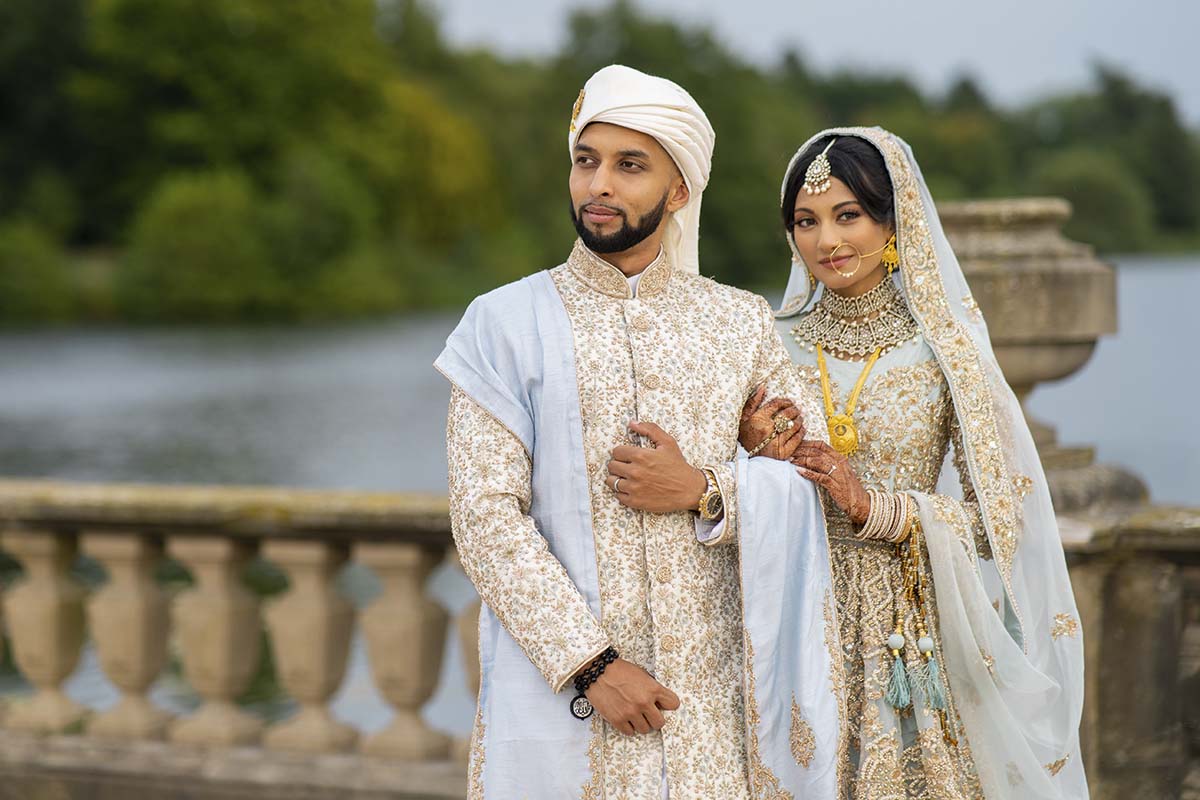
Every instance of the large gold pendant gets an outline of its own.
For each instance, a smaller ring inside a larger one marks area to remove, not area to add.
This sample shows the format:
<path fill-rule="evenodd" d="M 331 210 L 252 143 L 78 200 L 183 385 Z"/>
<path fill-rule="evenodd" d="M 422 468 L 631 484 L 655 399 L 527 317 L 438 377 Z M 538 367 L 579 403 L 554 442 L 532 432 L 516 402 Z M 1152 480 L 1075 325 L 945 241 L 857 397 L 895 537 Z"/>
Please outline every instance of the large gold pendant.
<path fill-rule="evenodd" d="M 828 418 L 828 428 L 831 446 L 838 452 L 847 456 L 856 452 L 858 447 L 858 435 L 853 418 L 846 414 L 836 414 Z"/>

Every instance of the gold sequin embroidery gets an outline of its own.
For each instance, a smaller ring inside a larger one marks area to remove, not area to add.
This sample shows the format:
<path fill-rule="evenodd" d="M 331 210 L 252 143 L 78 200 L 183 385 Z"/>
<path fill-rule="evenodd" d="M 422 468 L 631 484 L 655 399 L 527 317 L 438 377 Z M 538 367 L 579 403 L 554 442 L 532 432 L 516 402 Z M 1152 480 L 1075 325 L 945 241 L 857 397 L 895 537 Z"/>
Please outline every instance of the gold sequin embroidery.
<path fill-rule="evenodd" d="M 799 765 L 807 768 L 810 764 L 815 753 L 816 743 L 812 727 L 803 717 L 802 712 L 793 695 L 791 711 L 790 746 L 793 758 Z"/>
<path fill-rule="evenodd" d="M 1057 776 L 1065 766 L 1069 759 L 1069 755 L 1045 765 L 1045 768 L 1051 776 Z"/>
<path fill-rule="evenodd" d="M 756 694 L 756 680 L 753 667 L 754 659 L 754 651 L 748 630 L 743 629 L 745 653 L 745 694 L 747 737 L 747 753 L 751 793 L 754 798 L 770 798 L 770 800 L 794 800 L 793 795 L 782 788 L 778 779 L 767 765 L 762 761 L 759 749 L 758 727 L 761 721 Z"/>
<path fill-rule="evenodd" d="M 1052 637 L 1056 640 L 1063 636 L 1074 638 L 1078 631 L 1079 626 L 1077 621 L 1070 613 L 1057 613 L 1054 618 L 1054 623 L 1051 632 Z"/>
<path fill-rule="evenodd" d="M 481 705 L 478 709 L 470 741 L 469 752 L 468 791 L 468 800 L 484 800 L 484 789 L 482 781 L 482 776 L 485 760 L 484 738 L 486 727 L 483 721 L 483 713 Z"/>
<path fill-rule="evenodd" d="M 969 293 L 963 297 L 963 304 L 969 317 L 974 321 L 982 321 L 982 316 L 979 305 L 971 293 Z"/>

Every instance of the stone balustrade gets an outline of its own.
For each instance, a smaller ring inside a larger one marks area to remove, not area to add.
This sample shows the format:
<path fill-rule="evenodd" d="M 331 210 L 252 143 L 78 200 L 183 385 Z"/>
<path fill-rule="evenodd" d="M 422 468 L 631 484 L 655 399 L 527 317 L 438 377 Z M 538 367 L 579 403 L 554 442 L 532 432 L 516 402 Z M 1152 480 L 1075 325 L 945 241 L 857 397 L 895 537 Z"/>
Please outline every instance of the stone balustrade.
<path fill-rule="evenodd" d="M 0 616 L 17 670 L 34 689 L 31 697 L 0 700 L 0 752 L 16 753 L 35 736 L 75 753 L 66 737 L 89 739 L 110 765 L 121 762 L 123 753 L 154 753 L 160 765 L 179 761 L 179 754 L 252 747 L 256 763 L 270 762 L 273 754 L 339 754 L 368 766 L 349 771 L 361 795 L 364 774 L 381 769 L 388 797 L 462 797 L 465 792 L 464 768 L 450 759 L 452 740 L 424 723 L 420 711 L 437 689 L 449 622 L 447 611 L 426 593 L 426 580 L 451 549 L 445 497 L 243 488 L 83 485 L 43 482 L 0 482 L 0 551 L 19 564 L 24 574 L 0 593 Z M 395 713 L 389 726 L 369 737 L 334 718 L 328 705 L 344 679 L 356 624 L 365 641 L 373 683 Z M 268 642 L 279 684 L 299 708 L 290 718 L 271 724 L 236 703 L 258 670 Z M 100 669 L 122 695 L 115 707 L 100 713 L 71 701 L 62 686 L 78 666 L 86 638 L 93 643 Z M 184 679 L 201 698 L 195 712 L 175 717 L 149 700 L 149 689 L 164 671 L 171 646 L 177 649 Z M 338 571 L 351 560 L 374 572 L 383 590 L 361 612 L 338 591 Z M 242 581 L 247 564 L 257 556 L 287 575 L 287 591 L 265 601 Z M 89 593 L 71 574 L 80 553 L 102 564 L 108 580 Z M 191 586 L 170 595 L 155 577 L 165 559 L 178 563 L 192 578 Z M 406 782 L 422 786 L 432 782 L 438 793 L 406 794 Z M 177 763 L 180 782 L 197 778 Z M 303 759 L 288 771 L 291 780 L 303 771 Z M 397 764 L 408 776 L 395 785 Z M 107 765 L 86 764 L 93 773 Z"/>
<path fill-rule="evenodd" d="M 437 687 L 450 616 L 424 589 L 429 575 L 444 559 L 455 565 L 444 497 L 230 488 L 135 487 L 0 481 L 0 551 L 20 563 L 25 575 L 0 593 L 0 608 L 17 669 L 35 690 L 29 698 L 0 700 L 0 781 L 90 782 L 135 781 L 141 797 L 241 798 L 231 787 L 253 786 L 260 797 L 385 798 L 462 797 L 465 793 L 464 744 L 428 727 L 419 713 Z M 1133 505 L 1060 517 L 1087 647 L 1084 755 L 1095 798 L 1200 796 L 1198 716 L 1200 709 L 1200 510 Z M 374 684 L 395 713 L 389 726 L 368 737 L 332 716 L 329 701 L 343 682 L 356 622 L 365 639 Z M 271 724 L 235 703 L 263 658 L 264 634 L 273 654 L 278 681 L 299 708 L 291 717 Z M 103 714 L 80 706 L 64 695 L 63 684 L 76 667 L 86 637 L 94 643 L 100 667 L 122 697 Z M 203 701 L 193 713 L 175 717 L 148 700 L 148 690 L 162 672 L 174 641 L 185 677 Z M 359 610 L 337 591 L 337 572 L 352 560 L 374 572 L 383 589 L 365 609 Z M 264 602 L 239 579 L 250 558 L 264 558 L 288 576 L 288 590 Z M 72 576 L 71 566 L 80 552 L 103 564 L 108 581 L 88 593 Z M 169 595 L 154 576 L 165 558 L 181 564 L 193 578 L 191 587 Z M 454 623 L 465 653 L 475 652 L 477 602 Z M 469 657 L 463 692 L 478 688 L 478 663 Z"/>

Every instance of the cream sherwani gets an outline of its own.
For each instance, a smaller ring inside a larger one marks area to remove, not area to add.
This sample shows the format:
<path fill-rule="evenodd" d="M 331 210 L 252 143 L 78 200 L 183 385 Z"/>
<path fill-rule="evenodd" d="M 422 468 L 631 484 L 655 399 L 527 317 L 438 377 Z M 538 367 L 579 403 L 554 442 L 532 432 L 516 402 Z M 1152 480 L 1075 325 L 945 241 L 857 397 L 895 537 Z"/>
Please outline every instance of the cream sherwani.
<path fill-rule="evenodd" d="M 658 800 L 669 789 L 670 798 L 751 798 L 752 794 L 755 740 L 748 743 L 743 678 L 744 633 L 738 559 L 739 501 L 736 457 L 739 413 L 756 386 L 767 383 L 769 397 L 788 396 L 800 403 L 805 416 L 819 427 L 820 410 L 800 382 L 775 329 L 769 305 L 758 296 L 674 269 L 663 254 L 642 273 L 635 297 L 624 274 L 577 243 L 567 263 L 548 271 L 571 326 L 599 603 L 589 603 L 531 518 L 533 459 L 523 439 L 455 383 L 448 419 L 451 517 L 462 565 L 487 606 L 557 696 L 562 717 L 591 731 L 585 781 L 571 797 Z M 612 448 L 632 442 L 626 425 L 632 420 L 655 422 L 675 438 L 689 463 L 713 467 L 725 499 L 726 516 L 718 536 L 699 541 L 693 513 L 651 514 L 622 507 L 604 482 Z M 587 722 L 569 719 L 570 676 L 611 644 L 625 658 L 648 669 L 682 699 L 663 731 L 625 737 L 595 715 Z M 482 709 L 473 740 L 470 798 L 503 797 L 487 788 L 489 749 Z M 545 752 L 546 769 L 553 769 L 558 753 Z M 531 734 L 542 721 L 527 719 Z"/>

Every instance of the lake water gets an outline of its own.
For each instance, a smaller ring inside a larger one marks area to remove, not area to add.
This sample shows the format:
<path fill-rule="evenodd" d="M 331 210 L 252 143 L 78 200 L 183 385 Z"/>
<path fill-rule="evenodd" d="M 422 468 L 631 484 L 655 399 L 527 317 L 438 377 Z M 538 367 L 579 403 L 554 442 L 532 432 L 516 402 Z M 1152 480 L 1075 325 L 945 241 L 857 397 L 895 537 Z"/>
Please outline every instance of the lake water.
<path fill-rule="evenodd" d="M 95 481 L 201 482 L 445 492 L 444 430 L 448 385 L 431 367 L 458 314 L 413 315 L 375 323 L 303 328 L 175 328 L 159 330 L 80 330 L 0 334 L 0 475 Z M 1156 502 L 1200 505 L 1200 358 L 1200 310 L 1190 306 L 1200 295 L 1200 257 L 1118 259 L 1119 334 L 1102 340 L 1089 364 L 1061 383 L 1039 387 L 1030 398 L 1031 411 L 1057 427 L 1061 444 L 1095 444 L 1101 461 L 1125 464 L 1146 479 Z M 370 730 L 384 725 L 389 714 L 371 685 L 361 647 L 356 647 L 347 681 L 334 704 L 335 712 Z M 460 733 L 469 729 L 473 708 L 462 681 L 456 641 L 448 644 L 447 679 L 425 714 L 440 727 Z M 71 692 L 102 708 L 115 698 L 89 652 L 71 684 Z M 454 575 L 442 574 L 433 589 L 453 606 L 465 596 Z M 161 684 L 155 696 L 168 705 L 184 707 L 190 702 L 173 686 Z"/>
<path fill-rule="evenodd" d="M 448 385 L 430 366 L 459 315 L 439 313 L 337 327 L 65 331 L 0 335 L 0 475 L 54 477 L 79 480 L 234 483 L 445 492 L 444 424 Z M 1030 398 L 1030 410 L 1058 427 L 1062 444 L 1096 444 L 1101 460 L 1123 463 L 1146 477 L 1156 502 L 1200 502 L 1200 413 L 1195 400 L 1200 391 L 1200 309 L 1190 305 L 1200 298 L 1200 257 L 1119 259 L 1119 334 L 1103 339 L 1091 361 L 1077 374 L 1060 383 L 1039 387 Z"/>

